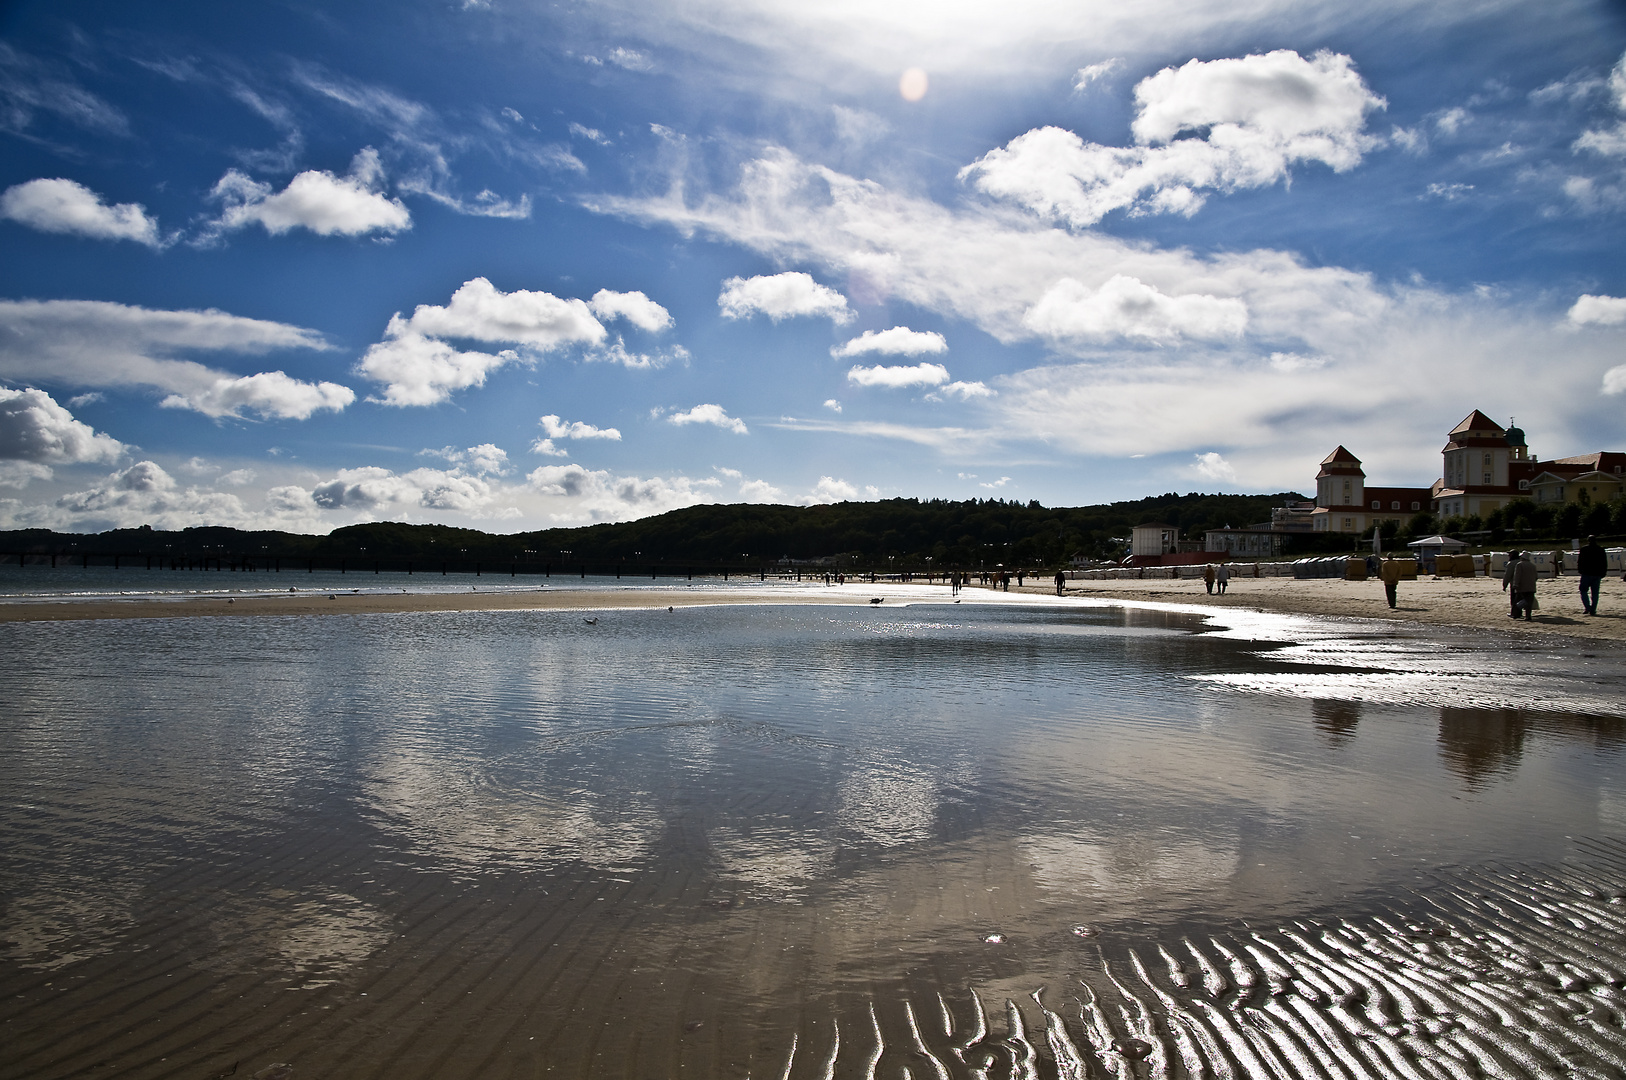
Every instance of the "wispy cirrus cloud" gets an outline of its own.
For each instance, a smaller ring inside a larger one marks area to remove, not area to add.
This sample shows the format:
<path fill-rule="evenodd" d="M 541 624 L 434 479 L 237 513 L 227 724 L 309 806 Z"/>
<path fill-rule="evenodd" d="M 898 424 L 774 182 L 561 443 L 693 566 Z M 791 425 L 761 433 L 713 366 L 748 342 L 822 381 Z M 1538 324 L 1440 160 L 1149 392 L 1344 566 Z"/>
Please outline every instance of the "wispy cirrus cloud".
<path fill-rule="evenodd" d="M 0 378 L 92 387 L 151 387 L 168 393 L 162 404 L 192 409 L 217 418 L 253 413 L 267 418 L 304 419 L 321 410 L 340 411 L 354 400 L 354 392 L 338 383 L 301 381 L 278 370 L 239 377 L 177 355 L 188 353 L 222 353 L 256 355 L 285 349 L 328 350 L 331 345 L 317 332 L 292 325 L 235 316 L 218 311 L 163 311 L 102 301 L 0 301 Z"/>

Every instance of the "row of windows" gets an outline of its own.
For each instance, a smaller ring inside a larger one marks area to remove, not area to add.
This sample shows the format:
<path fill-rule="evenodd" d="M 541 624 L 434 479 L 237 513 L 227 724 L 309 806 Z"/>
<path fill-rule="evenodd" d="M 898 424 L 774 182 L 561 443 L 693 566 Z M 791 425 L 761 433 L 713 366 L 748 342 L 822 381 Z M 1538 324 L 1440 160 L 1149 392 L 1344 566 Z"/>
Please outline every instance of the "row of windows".
<path fill-rule="evenodd" d="M 1401 501 L 1396 500 L 1390 502 L 1390 509 L 1394 511 L 1399 511 L 1402 507 Z M 1371 500 L 1371 510 L 1378 510 L 1382 509 L 1381 500 Z M 1417 500 L 1411 503 L 1411 511 L 1419 511 L 1422 505 Z"/>

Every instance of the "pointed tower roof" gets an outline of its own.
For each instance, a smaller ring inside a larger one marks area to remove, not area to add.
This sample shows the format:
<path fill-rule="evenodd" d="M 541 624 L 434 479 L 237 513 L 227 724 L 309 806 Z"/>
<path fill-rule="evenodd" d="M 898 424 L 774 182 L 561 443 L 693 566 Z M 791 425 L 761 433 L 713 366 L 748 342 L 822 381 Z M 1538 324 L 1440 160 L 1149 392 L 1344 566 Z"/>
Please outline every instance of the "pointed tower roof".
<path fill-rule="evenodd" d="M 1505 434 L 1504 429 L 1498 424 L 1476 408 L 1472 413 L 1448 433 L 1452 436 L 1466 434 L 1471 431 L 1491 431 L 1498 435 Z"/>
<path fill-rule="evenodd" d="M 1339 446 L 1321 462 L 1322 465 L 1337 464 L 1347 464 L 1360 465 L 1361 461 L 1343 446 Z"/>
<path fill-rule="evenodd" d="M 1364 476 L 1360 461 L 1341 444 L 1321 462 L 1321 466 L 1317 475 L 1318 479 L 1331 475 Z"/>

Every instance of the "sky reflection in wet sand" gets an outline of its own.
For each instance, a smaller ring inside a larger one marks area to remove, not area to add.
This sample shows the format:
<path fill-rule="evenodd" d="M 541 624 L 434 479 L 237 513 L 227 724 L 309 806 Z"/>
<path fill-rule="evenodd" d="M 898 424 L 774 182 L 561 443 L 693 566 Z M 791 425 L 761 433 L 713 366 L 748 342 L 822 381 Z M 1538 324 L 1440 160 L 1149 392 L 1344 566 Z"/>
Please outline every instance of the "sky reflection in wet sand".
<path fill-rule="evenodd" d="M 1020 1070 L 1005 996 L 1036 1026 L 1035 1068 L 1048 1075 L 1067 1046 L 1047 1041 L 1035 989 L 1079 1045 L 1090 1046 L 1092 993 L 1119 1038 L 1142 1016 L 1177 1063 L 1183 1014 L 1156 997 L 1188 993 L 1175 982 L 1113 983 L 1183 937 L 1284 922 L 1377 918 L 1502 867 L 1568 866 L 1626 828 L 1620 665 L 1541 651 L 1487 650 L 1448 638 L 1371 637 L 1361 625 L 1227 613 L 1223 629 L 1186 612 L 1146 609 L 916 607 L 889 609 L 770 607 L 604 612 L 595 626 L 573 611 L 0 625 L 10 704 L 0 728 L 6 985 L 18 988 L 0 1008 L 18 1051 L 5 1076 L 69 1076 L 101 1064 L 120 1075 L 196 1075 L 287 1060 L 304 1076 L 778 1074 L 798 1034 L 794 1073 L 820 1076 L 839 1024 L 838 1075 L 862 1075 L 875 1042 L 870 1004 L 892 1050 L 918 1076 L 971 1069 L 965 1001 L 981 992 L 1000 1040 L 991 1074 Z M 1247 1016 L 1235 984 L 1212 1001 Z M 1237 956 L 1258 968 L 1262 1010 L 1272 964 Z M 1095 1069 L 1130 1068 L 1097 1048 Z M 1305 968 L 1299 986 L 1341 979 Z"/>

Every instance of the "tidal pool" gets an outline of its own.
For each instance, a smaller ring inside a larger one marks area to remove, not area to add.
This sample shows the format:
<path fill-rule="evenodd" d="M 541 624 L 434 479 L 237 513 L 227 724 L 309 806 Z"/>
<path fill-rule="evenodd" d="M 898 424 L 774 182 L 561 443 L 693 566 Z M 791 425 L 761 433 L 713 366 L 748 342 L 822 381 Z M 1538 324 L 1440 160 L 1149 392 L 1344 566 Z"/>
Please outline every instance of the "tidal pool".
<path fill-rule="evenodd" d="M 1626 684 L 1617 655 L 1376 633 L 1362 624 L 1123 607 L 922 605 L 874 609 L 785 605 L 598 612 L 521 612 L 1 624 L 0 792 L 1 1077 L 253 1075 L 285 1063 L 303 1077 L 909 1077 L 1618 1075 L 1626 1066 L 1626 820 Z"/>

